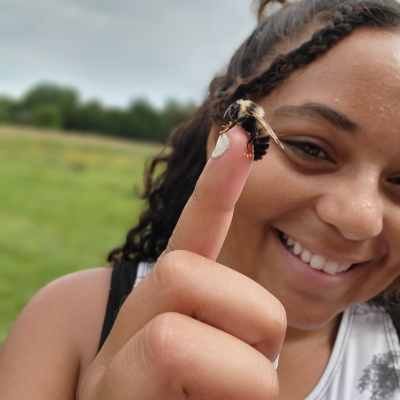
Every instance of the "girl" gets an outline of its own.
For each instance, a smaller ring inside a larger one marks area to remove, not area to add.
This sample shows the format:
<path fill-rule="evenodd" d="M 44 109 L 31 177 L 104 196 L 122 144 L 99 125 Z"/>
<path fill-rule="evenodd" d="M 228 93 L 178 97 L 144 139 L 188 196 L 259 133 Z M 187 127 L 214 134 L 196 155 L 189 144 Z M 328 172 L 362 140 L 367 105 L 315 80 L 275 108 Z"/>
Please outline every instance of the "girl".
<path fill-rule="evenodd" d="M 258 27 L 234 55 L 226 73 L 212 80 L 208 97 L 191 120 L 172 133 L 172 153 L 155 159 L 147 175 L 149 209 L 142 214 L 139 225 L 129 233 L 125 245 L 109 254 L 114 268 L 101 268 L 68 275 L 48 285 L 35 296 L 21 314 L 2 349 L 0 361 L 0 397 L 8 400 L 25 399 L 135 400 L 154 399 L 252 399 L 309 400 L 400 399 L 400 349 L 396 327 L 399 321 L 392 298 L 399 288 L 400 253 L 400 115 L 397 111 L 400 98 L 400 6 L 393 0 L 306 0 L 285 4 L 282 10 L 269 18 L 261 17 L 268 0 L 260 3 Z M 255 163 L 245 154 L 249 135 L 239 126 L 220 136 L 224 112 L 236 99 L 250 98 L 266 110 L 265 118 L 284 144 L 284 151 L 273 143 L 264 159 Z M 153 183 L 151 176 L 159 162 L 166 162 L 166 171 Z M 279 366 L 276 372 L 273 363 L 280 354 Z"/>

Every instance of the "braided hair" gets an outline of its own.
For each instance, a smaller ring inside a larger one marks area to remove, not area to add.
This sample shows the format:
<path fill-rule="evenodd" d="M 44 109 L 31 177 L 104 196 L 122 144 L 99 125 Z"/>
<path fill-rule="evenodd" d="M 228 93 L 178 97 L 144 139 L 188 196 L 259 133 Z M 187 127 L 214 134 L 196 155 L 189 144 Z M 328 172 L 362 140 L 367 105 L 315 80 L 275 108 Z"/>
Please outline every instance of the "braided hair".
<path fill-rule="evenodd" d="M 128 232 L 125 244 L 111 252 L 108 258 L 110 262 L 131 261 L 155 261 L 165 248 L 183 209 L 193 191 L 197 181 L 206 163 L 206 143 L 212 125 L 222 123 L 222 116 L 229 105 L 241 98 L 250 97 L 255 100 L 266 96 L 297 69 L 310 63 L 325 53 L 343 38 L 359 27 L 370 27 L 390 29 L 397 29 L 400 25 L 400 5 L 394 0 L 302 0 L 295 3 L 278 0 L 283 6 L 279 12 L 268 17 L 264 17 L 264 10 L 271 0 L 261 0 L 258 13 L 259 24 L 251 35 L 234 54 L 225 74 L 215 77 L 209 86 L 209 95 L 191 119 L 175 129 L 171 135 L 170 144 L 172 151 L 167 154 L 163 153 L 152 160 L 145 173 L 145 191 L 143 196 L 148 202 L 148 208 L 141 214 L 138 225 Z M 311 29 L 317 29 L 310 39 L 299 47 L 291 50 L 292 43 L 309 33 Z M 155 178 L 155 169 L 160 165 L 166 165 L 164 172 Z"/>

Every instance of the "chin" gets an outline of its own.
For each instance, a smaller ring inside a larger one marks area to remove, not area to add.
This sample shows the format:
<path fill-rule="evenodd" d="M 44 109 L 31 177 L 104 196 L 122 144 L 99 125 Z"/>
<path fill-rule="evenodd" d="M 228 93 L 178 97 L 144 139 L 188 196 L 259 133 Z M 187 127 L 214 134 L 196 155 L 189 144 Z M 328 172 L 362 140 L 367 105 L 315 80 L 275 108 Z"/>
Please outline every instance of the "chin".
<path fill-rule="evenodd" d="M 303 330 L 313 330 L 324 326 L 341 314 L 347 307 L 340 309 L 342 308 L 333 309 L 325 307 L 319 304 L 314 304 L 311 302 L 303 302 L 292 299 L 279 299 L 282 303 L 286 311 L 288 327 Z"/>

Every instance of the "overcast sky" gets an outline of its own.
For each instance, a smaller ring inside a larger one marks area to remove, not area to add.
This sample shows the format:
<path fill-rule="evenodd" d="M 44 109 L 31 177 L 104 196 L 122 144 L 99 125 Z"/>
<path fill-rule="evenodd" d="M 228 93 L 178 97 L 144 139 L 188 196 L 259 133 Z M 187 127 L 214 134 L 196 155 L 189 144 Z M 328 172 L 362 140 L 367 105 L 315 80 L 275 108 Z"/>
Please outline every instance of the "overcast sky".
<path fill-rule="evenodd" d="M 0 93 L 18 96 L 34 84 L 41 81 L 49 81 L 74 86 L 82 93 L 84 99 L 93 98 L 101 99 L 104 103 L 125 106 L 133 98 L 144 96 L 159 106 L 169 97 L 185 100 L 191 99 L 200 102 L 212 77 L 226 65 L 234 51 L 251 32 L 256 25 L 256 13 L 250 0 L 0 0 Z"/>

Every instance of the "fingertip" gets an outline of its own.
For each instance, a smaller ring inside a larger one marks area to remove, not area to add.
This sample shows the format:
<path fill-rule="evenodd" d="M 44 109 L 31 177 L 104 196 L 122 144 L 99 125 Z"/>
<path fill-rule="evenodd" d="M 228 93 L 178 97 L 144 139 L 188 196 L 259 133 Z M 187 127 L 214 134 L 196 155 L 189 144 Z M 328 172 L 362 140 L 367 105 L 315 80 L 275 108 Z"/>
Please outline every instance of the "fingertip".
<path fill-rule="evenodd" d="M 246 147 L 247 143 L 249 139 L 249 134 L 241 127 L 237 125 L 233 128 L 227 132 L 227 136 L 231 138 L 232 140 L 236 141 L 242 145 L 242 146 Z"/>
<path fill-rule="evenodd" d="M 220 135 L 213 153 L 210 160 L 220 160 L 224 159 L 223 163 L 229 162 L 228 158 L 245 165 L 248 164 L 249 167 L 251 167 L 251 163 L 253 159 L 252 155 L 249 151 L 248 144 L 249 136 L 247 132 L 242 128 L 236 125 L 235 127 L 225 132 Z"/>
<path fill-rule="evenodd" d="M 225 203 L 235 204 L 240 194 L 251 171 L 253 158 L 248 151 L 253 149 L 248 146 L 249 135 L 243 128 L 236 126 L 227 132 L 219 139 L 221 144 L 217 144 L 215 153 L 219 154 L 211 159 L 205 169 L 201 180 L 208 183 L 208 187 L 212 187 L 215 192 L 223 195 L 220 201 Z M 224 147 L 226 151 L 222 151 Z"/>

